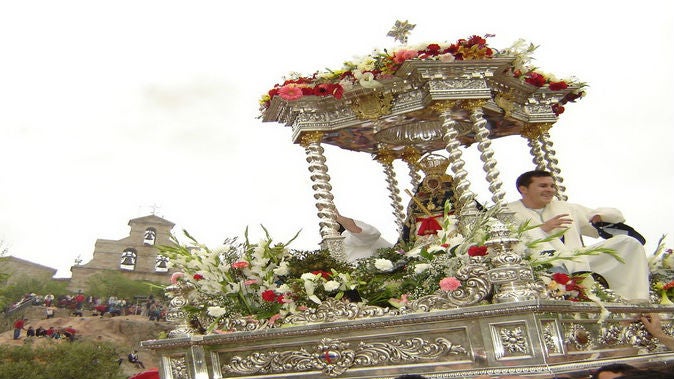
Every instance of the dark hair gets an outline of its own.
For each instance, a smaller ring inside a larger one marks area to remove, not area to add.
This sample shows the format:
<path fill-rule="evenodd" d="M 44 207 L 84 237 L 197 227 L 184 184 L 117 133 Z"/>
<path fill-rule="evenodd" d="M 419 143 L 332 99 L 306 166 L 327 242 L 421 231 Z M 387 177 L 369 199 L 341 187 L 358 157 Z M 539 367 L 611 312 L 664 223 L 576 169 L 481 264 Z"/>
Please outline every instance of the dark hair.
<path fill-rule="evenodd" d="M 602 366 L 592 373 L 591 379 L 597 379 L 600 373 L 605 372 L 622 373 L 624 374 L 637 372 L 640 370 L 635 367 L 628 364 L 618 363 L 613 363 L 615 364 L 610 364 Z"/>
<path fill-rule="evenodd" d="M 528 187 L 531 183 L 533 178 L 544 177 L 552 177 L 552 174 L 550 172 L 542 170 L 532 170 L 534 171 L 529 171 L 522 174 L 517 178 L 516 183 L 516 187 L 519 191 L 520 186 Z"/>
<path fill-rule="evenodd" d="M 649 370 L 636 370 L 627 372 L 623 375 L 618 378 L 633 379 L 670 379 L 674 378 L 674 374 L 663 372 L 662 371 L 647 369 Z"/>

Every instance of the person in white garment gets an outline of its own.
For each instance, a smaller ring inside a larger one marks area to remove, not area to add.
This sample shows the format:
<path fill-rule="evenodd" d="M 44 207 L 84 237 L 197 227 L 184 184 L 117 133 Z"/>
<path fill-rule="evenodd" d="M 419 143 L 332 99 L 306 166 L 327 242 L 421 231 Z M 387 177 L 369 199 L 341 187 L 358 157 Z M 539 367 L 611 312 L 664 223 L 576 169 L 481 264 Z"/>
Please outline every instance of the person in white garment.
<path fill-rule="evenodd" d="M 553 250 L 559 252 L 573 251 L 584 247 L 582 235 L 597 238 L 598 234 L 592 223 L 599 222 L 623 222 L 624 218 L 619 210 L 612 208 L 601 208 L 593 210 L 583 206 L 555 199 L 556 189 L 552 175 L 548 171 L 537 170 L 524 173 L 515 182 L 522 199 L 508 204 L 505 208 L 514 213 L 515 220 L 520 223 L 529 221 L 530 226 L 538 226 L 524 233 L 526 238 L 531 241 L 542 239 L 566 229 L 562 236 L 540 244 L 536 248 L 539 252 Z M 607 253 L 578 257 L 577 261 L 559 261 L 569 273 L 588 271 L 596 273 L 604 277 L 612 290 L 627 301 L 638 303 L 647 302 L 649 297 L 649 271 L 647 258 L 643 246 L 634 238 L 624 235 L 617 235 L 590 247 L 599 246 L 613 250 L 624 260 L 623 264 Z"/>
<path fill-rule="evenodd" d="M 340 232 L 344 238 L 343 242 L 344 250 L 346 254 L 348 263 L 354 263 L 359 259 L 371 257 L 378 249 L 392 247 L 393 245 L 381 237 L 380 231 L 376 228 L 362 221 L 343 216 L 337 212 L 336 220 L 344 230 Z"/>

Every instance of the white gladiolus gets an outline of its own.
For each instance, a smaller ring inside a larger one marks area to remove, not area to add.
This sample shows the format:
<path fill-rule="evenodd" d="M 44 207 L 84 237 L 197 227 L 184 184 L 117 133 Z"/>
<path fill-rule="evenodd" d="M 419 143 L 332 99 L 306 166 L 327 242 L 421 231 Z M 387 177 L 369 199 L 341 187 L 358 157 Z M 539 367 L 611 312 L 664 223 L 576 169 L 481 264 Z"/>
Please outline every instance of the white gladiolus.
<path fill-rule="evenodd" d="M 305 273 L 301 275 L 301 279 L 305 281 L 312 281 L 316 279 L 321 274 Z"/>
<path fill-rule="evenodd" d="M 279 266 L 273 270 L 274 274 L 281 276 L 284 276 L 288 274 L 289 272 L 288 268 L 288 264 L 286 261 L 282 261 Z"/>

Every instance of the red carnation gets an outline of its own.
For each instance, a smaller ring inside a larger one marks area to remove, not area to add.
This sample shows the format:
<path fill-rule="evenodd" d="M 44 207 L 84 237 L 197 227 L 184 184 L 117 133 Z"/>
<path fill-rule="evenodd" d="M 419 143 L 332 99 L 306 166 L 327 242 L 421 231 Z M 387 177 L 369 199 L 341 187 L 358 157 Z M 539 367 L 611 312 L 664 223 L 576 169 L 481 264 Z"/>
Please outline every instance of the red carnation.
<path fill-rule="evenodd" d="M 472 36 L 471 36 L 467 42 L 469 46 L 478 45 L 482 46 L 486 44 L 486 40 L 480 36 L 474 35 Z"/>
<path fill-rule="evenodd" d="M 263 300 L 267 302 L 273 302 L 277 299 L 276 295 L 273 290 L 264 290 L 261 295 Z"/>
<path fill-rule="evenodd" d="M 556 273 L 552 275 L 552 279 L 557 283 L 567 285 L 565 284 L 569 283 L 570 279 L 569 275 L 568 275 L 564 273 Z"/>
<path fill-rule="evenodd" d="M 193 279 L 197 281 L 205 279 L 204 278 L 204 276 L 198 273 L 193 275 Z"/>
<path fill-rule="evenodd" d="M 312 271 L 312 274 L 317 275 L 319 275 L 320 274 L 323 278 L 327 280 L 330 278 L 331 274 L 325 271 L 319 270 L 315 270 L 317 271 Z"/>
<path fill-rule="evenodd" d="M 472 257 L 477 256 L 483 256 L 487 255 L 488 251 L 487 247 L 483 245 L 481 246 L 474 245 L 468 248 L 468 255 Z"/>
<path fill-rule="evenodd" d="M 276 302 L 280 304 L 283 304 L 285 299 L 283 294 L 281 294 L 276 298 Z"/>
<path fill-rule="evenodd" d="M 301 87 L 302 95 L 307 96 L 315 95 L 316 93 L 316 92 L 315 88 L 309 87 Z"/>
<path fill-rule="evenodd" d="M 437 55 L 440 50 L 440 46 L 437 44 L 429 44 L 427 47 L 427 52 L 433 55 Z"/>
<path fill-rule="evenodd" d="M 562 90 L 568 88 L 568 84 L 564 81 L 561 81 L 557 82 L 550 82 L 549 85 L 549 89 L 553 91 L 557 91 Z"/>
<path fill-rule="evenodd" d="M 541 87 L 545 84 L 546 80 L 544 76 L 538 73 L 534 72 L 528 72 L 526 76 L 525 82 L 529 84 L 533 85 L 537 87 Z"/>

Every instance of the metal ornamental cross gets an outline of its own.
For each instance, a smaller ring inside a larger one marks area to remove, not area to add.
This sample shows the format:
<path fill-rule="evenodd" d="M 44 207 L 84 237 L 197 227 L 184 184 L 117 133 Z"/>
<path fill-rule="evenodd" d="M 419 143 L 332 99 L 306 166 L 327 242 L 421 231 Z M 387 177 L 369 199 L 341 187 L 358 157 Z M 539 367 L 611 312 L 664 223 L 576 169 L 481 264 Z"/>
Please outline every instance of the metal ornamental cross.
<path fill-rule="evenodd" d="M 410 32 L 417 25 L 408 23 L 408 21 L 403 21 L 397 20 L 392 28 L 387 35 L 394 38 L 394 40 L 399 41 L 404 44 L 407 43 L 407 37 Z"/>

